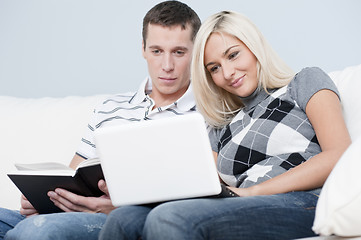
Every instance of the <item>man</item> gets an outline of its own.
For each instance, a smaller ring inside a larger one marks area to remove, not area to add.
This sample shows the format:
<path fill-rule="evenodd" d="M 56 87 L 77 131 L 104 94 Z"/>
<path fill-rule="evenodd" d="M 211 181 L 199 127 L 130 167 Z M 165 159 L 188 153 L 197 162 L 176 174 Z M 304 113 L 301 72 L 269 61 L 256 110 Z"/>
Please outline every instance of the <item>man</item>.
<path fill-rule="evenodd" d="M 130 94 L 117 95 L 105 101 L 95 110 L 87 131 L 76 154 L 69 165 L 74 169 L 81 162 L 87 159 L 97 157 L 93 134 L 96 129 L 104 126 L 129 123 L 135 121 L 149 120 L 189 113 L 195 110 L 195 104 L 190 86 L 190 66 L 194 37 L 200 26 L 200 20 L 196 13 L 185 4 L 177 1 L 165 1 L 154 6 L 146 15 L 143 20 L 143 56 L 146 60 L 148 65 L 149 78 L 142 82 L 137 92 Z M 101 180 L 98 184 L 104 195 L 100 197 L 83 197 L 62 189 L 57 189 L 48 193 L 49 198 L 65 213 L 39 215 L 26 198 L 22 196 L 20 213 L 0 208 L 0 237 L 5 235 L 5 239 L 77 239 L 81 238 L 88 239 L 97 239 L 98 234 L 104 223 L 108 213 L 114 208 L 108 196 L 105 181 Z"/>

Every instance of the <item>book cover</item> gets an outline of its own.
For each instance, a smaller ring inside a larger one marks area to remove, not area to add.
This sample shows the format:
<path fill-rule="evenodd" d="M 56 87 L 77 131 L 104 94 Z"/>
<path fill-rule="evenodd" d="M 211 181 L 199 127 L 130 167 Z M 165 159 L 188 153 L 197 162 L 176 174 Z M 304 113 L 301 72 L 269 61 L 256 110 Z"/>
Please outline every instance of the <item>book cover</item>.
<path fill-rule="evenodd" d="M 55 206 L 47 195 L 48 192 L 56 189 L 54 188 L 62 188 L 79 195 L 86 196 L 91 196 L 98 197 L 104 194 L 98 187 L 98 182 L 100 179 L 104 179 L 102 168 L 98 159 L 84 160 L 75 171 L 74 170 L 64 165 L 57 163 L 16 164 L 15 165 L 18 170 L 16 172 L 8 173 L 8 176 L 34 207 L 40 214 L 49 213 L 61 212 L 62 210 Z"/>

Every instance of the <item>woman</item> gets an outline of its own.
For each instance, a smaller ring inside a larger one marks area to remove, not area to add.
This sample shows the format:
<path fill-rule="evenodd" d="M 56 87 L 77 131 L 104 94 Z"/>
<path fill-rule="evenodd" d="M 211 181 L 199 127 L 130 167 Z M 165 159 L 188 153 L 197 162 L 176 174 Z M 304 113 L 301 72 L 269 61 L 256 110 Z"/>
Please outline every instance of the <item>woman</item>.
<path fill-rule="evenodd" d="M 273 51 L 256 27 L 243 15 L 233 12 L 224 11 L 210 17 L 202 25 L 196 37 L 193 53 L 192 74 L 192 82 L 198 109 L 204 116 L 211 128 L 209 135 L 220 178 L 239 197 L 218 199 L 193 199 L 169 202 L 145 210 L 147 215 L 145 223 L 141 223 L 143 239 L 291 239 L 314 236 L 312 227 L 318 195 L 323 184 L 334 166 L 351 141 L 343 119 L 338 93 L 331 79 L 319 68 L 306 68 L 295 75 Z M 118 224 L 126 233 L 127 222 Z M 130 214 L 131 209 L 125 208 L 123 214 Z"/>

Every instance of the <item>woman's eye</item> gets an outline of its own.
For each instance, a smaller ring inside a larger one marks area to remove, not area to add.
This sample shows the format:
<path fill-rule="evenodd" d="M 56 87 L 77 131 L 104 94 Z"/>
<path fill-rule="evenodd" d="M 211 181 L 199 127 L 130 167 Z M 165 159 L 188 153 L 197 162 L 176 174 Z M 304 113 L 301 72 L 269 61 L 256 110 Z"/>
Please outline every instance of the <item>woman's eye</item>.
<path fill-rule="evenodd" d="M 239 53 L 239 51 L 235 51 L 237 52 L 231 52 L 233 53 L 229 54 L 228 59 L 230 59 L 230 60 L 235 58 L 235 56 L 236 58 Z"/>
<path fill-rule="evenodd" d="M 219 66 L 216 65 L 216 66 L 211 67 L 209 70 L 210 73 L 214 73 L 218 71 L 217 70 L 219 69 Z"/>

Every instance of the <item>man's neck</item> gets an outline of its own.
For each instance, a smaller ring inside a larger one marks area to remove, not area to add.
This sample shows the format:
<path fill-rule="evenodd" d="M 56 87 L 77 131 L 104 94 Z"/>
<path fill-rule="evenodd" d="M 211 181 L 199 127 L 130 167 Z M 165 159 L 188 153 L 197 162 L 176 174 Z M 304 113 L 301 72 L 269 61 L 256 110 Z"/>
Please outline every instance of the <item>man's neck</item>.
<path fill-rule="evenodd" d="M 175 102 L 184 95 L 188 88 L 188 86 L 183 90 L 173 94 L 163 94 L 159 92 L 156 92 L 152 91 L 149 95 L 154 101 L 155 105 L 154 105 L 153 109 L 160 107 L 168 106 L 169 105 Z"/>

